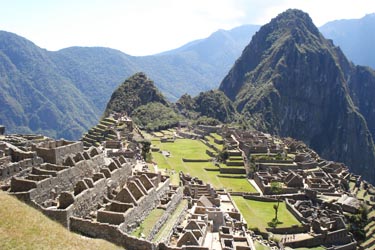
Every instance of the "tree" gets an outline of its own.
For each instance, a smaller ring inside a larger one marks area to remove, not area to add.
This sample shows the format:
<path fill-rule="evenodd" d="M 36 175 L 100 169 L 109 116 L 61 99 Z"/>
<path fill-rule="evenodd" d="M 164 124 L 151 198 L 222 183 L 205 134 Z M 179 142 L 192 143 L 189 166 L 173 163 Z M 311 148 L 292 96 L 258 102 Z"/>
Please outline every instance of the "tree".
<path fill-rule="evenodd" d="M 140 142 L 141 146 L 142 144 L 142 156 L 146 162 L 147 160 L 147 155 L 150 153 L 151 143 L 149 140 L 143 140 L 141 141 Z"/>
<path fill-rule="evenodd" d="M 272 182 L 271 183 L 271 190 L 273 194 L 277 195 L 277 205 L 276 203 L 273 207 L 275 211 L 275 216 L 274 220 L 276 224 L 278 221 L 278 211 L 280 202 L 280 198 L 279 194 L 280 194 L 282 189 L 281 184 L 280 182 L 274 181 Z"/>

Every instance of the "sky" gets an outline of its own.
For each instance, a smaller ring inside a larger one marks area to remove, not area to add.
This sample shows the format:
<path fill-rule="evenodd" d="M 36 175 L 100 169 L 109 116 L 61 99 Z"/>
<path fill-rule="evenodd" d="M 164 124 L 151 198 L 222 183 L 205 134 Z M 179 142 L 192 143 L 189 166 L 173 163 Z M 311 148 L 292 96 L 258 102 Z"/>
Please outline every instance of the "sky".
<path fill-rule="evenodd" d="M 128 54 L 137 56 L 154 54 L 179 47 L 191 41 L 207 37 L 218 29 L 229 29 L 246 24 L 265 24 L 278 14 L 290 8 L 300 9 L 308 13 L 318 27 L 332 20 L 360 18 L 367 14 L 375 13 L 375 0 L 0 0 L 0 30 L 13 32 L 30 40 L 40 47 L 53 51 L 72 46 L 102 46 L 120 50 Z"/>

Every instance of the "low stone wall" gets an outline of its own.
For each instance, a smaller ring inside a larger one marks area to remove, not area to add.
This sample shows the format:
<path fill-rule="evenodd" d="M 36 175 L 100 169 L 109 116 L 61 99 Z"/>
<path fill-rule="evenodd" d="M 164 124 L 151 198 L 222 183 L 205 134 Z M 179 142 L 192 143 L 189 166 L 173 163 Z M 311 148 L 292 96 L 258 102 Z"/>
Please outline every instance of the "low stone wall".
<path fill-rule="evenodd" d="M 215 153 L 207 149 L 206 152 L 207 155 L 211 157 L 215 157 Z"/>
<path fill-rule="evenodd" d="M 89 220 L 73 217 L 70 217 L 70 230 L 90 237 L 103 239 L 125 248 L 128 250 L 156 250 L 157 246 L 153 243 L 149 241 L 136 238 L 128 235 L 120 230 L 117 226 L 95 222 Z"/>
<path fill-rule="evenodd" d="M 203 143 L 208 147 L 212 149 L 217 152 L 221 151 L 214 145 L 213 145 L 207 141 L 203 139 L 201 139 L 202 144 Z"/>
<path fill-rule="evenodd" d="M 216 138 L 214 138 L 214 142 L 217 144 L 221 145 L 224 144 L 224 140 L 220 140 Z"/>
<path fill-rule="evenodd" d="M 306 218 L 291 204 L 290 203 L 287 198 L 286 200 L 285 198 L 285 202 L 287 210 L 299 221 L 302 222 L 308 222 Z"/>
<path fill-rule="evenodd" d="M 220 169 L 220 173 L 223 174 L 246 174 L 246 171 L 244 167 L 240 168 L 236 167 L 238 168 L 232 167 L 221 167 Z"/>
<path fill-rule="evenodd" d="M 259 159 L 254 162 L 258 163 L 262 163 L 267 164 L 267 163 L 278 164 L 292 164 L 295 162 L 292 160 L 273 160 L 263 159 Z"/>
<path fill-rule="evenodd" d="M 350 247 L 352 247 L 354 242 L 356 241 L 352 241 L 351 237 L 349 237 L 348 232 L 346 229 L 336 230 L 338 231 L 328 232 L 326 235 L 322 234 L 316 235 L 312 238 L 311 238 L 299 241 L 291 242 L 286 242 L 285 245 L 294 248 L 305 247 L 309 248 L 311 247 L 315 247 L 321 245 L 341 245 L 343 246 L 345 250 L 354 249 Z"/>
<path fill-rule="evenodd" d="M 243 198 L 250 200 L 260 201 L 267 202 L 277 202 L 277 199 L 269 197 L 262 196 L 248 195 L 243 195 Z"/>
<path fill-rule="evenodd" d="M 156 222 L 149 235 L 146 239 L 151 241 L 159 231 L 164 224 L 175 210 L 180 203 L 183 197 L 183 187 L 181 187 L 177 190 L 176 194 L 174 194 L 165 211 L 161 218 Z"/>
<path fill-rule="evenodd" d="M 310 227 L 309 225 L 305 225 L 299 226 L 295 225 L 297 226 L 286 227 L 270 228 L 266 228 L 267 231 L 276 234 L 295 234 L 304 233 L 308 233 L 310 229 Z"/>
<path fill-rule="evenodd" d="M 204 137 L 201 135 L 191 133 L 180 131 L 176 132 L 178 133 L 178 135 L 184 138 L 191 139 L 195 139 L 199 138 L 200 139 Z"/>
<path fill-rule="evenodd" d="M 185 162 L 209 162 L 212 160 L 208 159 L 190 159 L 182 158 L 182 161 Z"/>
<path fill-rule="evenodd" d="M 244 161 L 226 161 L 226 165 L 229 166 L 244 166 Z"/>

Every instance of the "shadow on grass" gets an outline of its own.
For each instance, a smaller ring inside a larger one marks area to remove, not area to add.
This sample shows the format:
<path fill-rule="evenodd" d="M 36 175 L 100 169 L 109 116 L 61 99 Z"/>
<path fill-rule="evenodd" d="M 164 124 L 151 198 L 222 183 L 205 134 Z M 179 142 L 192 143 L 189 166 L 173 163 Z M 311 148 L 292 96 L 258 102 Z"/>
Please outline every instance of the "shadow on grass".
<path fill-rule="evenodd" d="M 273 220 L 267 223 L 269 227 L 276 228 L 278 224 L 279 225 L 283 224 L 284 223 L 280 221 L 275 219 L 271 219 Z"/>

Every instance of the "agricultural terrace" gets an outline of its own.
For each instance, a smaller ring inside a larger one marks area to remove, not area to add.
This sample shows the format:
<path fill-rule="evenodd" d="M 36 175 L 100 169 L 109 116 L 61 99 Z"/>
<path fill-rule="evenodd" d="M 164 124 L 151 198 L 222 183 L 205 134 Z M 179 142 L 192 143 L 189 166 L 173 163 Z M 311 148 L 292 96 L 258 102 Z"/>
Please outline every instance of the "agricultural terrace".
<path fill-rule="evenodd" d="M 240 196 L 232 196 L 233 199 L 236 205 L 247 222 L 249 229 L 253 229 L 258 228 L 262 232 L 266 232 L 266 228 L 271 227 L 267 224 L 275 217 L 275 211 L 273 206 L 277 202 L 269 202 L 257 201 L 245 199 Z M 280 205 L 278 213 L 278 219 L 280 223 L 275 227 L 290 227 L 294 225 L 300 226 L 302 224 L 288 211 L 284 202 L 280 202 Z"/>
<path fill-rule="evenodd" d="M 215 141 L 215 139 L 220 140 L 222 140 L 222 137 L 219 135 L 215 133 L 212 133 L 210 134 L 206 136 L 205 135 L 205 140 L 207 140 L 209 144 L 213 145 L 214 146 L 219 150 L 223 150 L 223 144 L 217 144 Z"/>
<path fill-rule="evenodd" d="M 157 163 L 159 169 L 175 170 L 173 171 L 168 171 L 172 176 L 171 180 L 173 184 L 179 184 L 179 178 L 178 173 L 181 171 L 188 173 L 192 176 L 197 177 L 207 183 L 209 183 L 218 189 L 224 188 L 229 191 L 240 192 L 256 192 L 255 188 L 247 180 L 245 175 L 231 174 L 220 174 L 219 169 L 211 161 L 205 162 L 183 162 L 182 158 L 189 159 L 204 159 L 208 160 L 211 158 L 205 153 L 208 148 L 205 144 L 198 140 L 184 139 L 178 139 L 173 143 L 170 142 L 166 143 L 162 143 L 157 139 L 152 140 L 153 147 L 159 148 L 160 152 L 152 152 L 153 161 Z M 164 156 L 160 151 L 168 151 L 171 156 Z"/>

